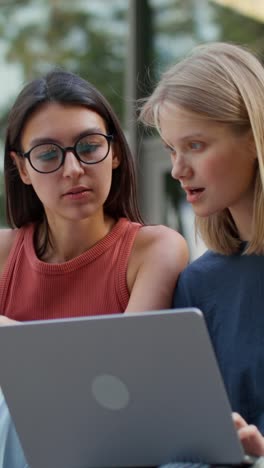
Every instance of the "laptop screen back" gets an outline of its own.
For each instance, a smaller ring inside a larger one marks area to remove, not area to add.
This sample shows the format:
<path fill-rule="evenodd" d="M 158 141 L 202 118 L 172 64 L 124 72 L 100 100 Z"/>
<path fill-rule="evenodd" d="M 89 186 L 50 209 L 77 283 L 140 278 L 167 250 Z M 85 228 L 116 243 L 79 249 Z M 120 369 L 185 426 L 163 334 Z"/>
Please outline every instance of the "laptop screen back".
<path fill-rule="evenodd" d="M 196 308 L 145 313 L 56 320 L 41 322 L 32 322 L 6 327 L 0 327 L 0 382 L 29 464 L 35 468 L 101 468 L 105 467 L 154 466 L 176 460 L 198 461 L 221 464 L 241 463 L 244 454 L 231 420 L 231 411 L 202 314 Z"/>

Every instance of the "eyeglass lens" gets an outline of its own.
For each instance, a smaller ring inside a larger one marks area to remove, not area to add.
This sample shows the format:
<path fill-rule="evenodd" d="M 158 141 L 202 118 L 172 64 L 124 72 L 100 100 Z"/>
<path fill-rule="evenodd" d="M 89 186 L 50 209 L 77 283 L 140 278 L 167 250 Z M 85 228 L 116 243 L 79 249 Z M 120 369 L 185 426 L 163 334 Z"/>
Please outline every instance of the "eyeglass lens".
<path fill-rule="evenodd" d="M 109 149 L 109 144 L 107 139 L 104 135 L 96 134 L 89 134 L 89 135 L 82 137 L 75 145 L 76 152 L 79 158 L 83 163 L 90 164 L 99 162 L 105 158 Z M 30 151 L 30 160 L 33 167 L 37 170 L 43 172 L 51 172 L 57 169 L 61 165 L 63 158 L 63 150 L 55 144 L 51 143 L 43 144 L 37 146 Z"/>

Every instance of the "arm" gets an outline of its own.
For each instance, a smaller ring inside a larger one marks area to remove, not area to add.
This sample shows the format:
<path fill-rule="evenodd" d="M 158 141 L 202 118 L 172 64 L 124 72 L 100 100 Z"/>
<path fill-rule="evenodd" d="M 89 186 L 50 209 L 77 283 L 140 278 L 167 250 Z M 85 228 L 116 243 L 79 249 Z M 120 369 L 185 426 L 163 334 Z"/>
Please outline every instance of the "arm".
<path fill-rule="evenodd" d="M 17 231 L 12 229 L 1 229 L 0 232 L 0 275 L 3 273 L 4 267 L 13 244 L 16 234 Z M 16 323 L 16 321 L 12 320 L 5 316 L 1 315 L 0 316 L 0 326 L 3 325 L 7 325 Z"/>
<path fill-rule="evenodd" d="M 188 261 L 188 251 L 186 242 L 180 234 L 173 230 L 164 226 L 144 226 L 139 231 L 134 244 L 128 264 L 127 279 L 128 286 L 130 293 L 130 299 L 125 312 L 137 312 L 141 311 L 165 309 L 171 307 L 173 293 L 179 273 L 184 269 Z"/>
<path fill-rule="evenodd" d="M 232 414 L 235 426 L 238 432 L 239 437 L 246 453 L 251 455 L 258 456 L 264 456 L 264 438 L 263 436 L 255 425 L 251 425 L 247 424 L 245 420 L 237 413 Z"/>
<path fill-rule="evenodd" d="M 18 323 L 16 320 L 13 320 L 3 315 L 0 315 L 0 326 L 3 325 L 10 325 Z"/>

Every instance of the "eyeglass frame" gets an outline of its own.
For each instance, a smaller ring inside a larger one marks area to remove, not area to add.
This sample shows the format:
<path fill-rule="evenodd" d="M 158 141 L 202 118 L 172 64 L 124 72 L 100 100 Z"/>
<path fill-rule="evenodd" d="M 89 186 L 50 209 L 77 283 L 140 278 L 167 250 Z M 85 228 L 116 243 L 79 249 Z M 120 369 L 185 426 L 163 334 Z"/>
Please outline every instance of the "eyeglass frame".
<path fill-rule="evenodd" d="M 110 145 L 114 138 L 113 134 L 105 134 L 98 132 L 88 133 L 82 136 L 77 140 L 73 146 L 64 147 L 56 143 L 52 142 L 53 141 L 38 144 L 33 146 L 30 150 L 26 152 L 16 151 L 19 155 L 29 160 L 30 165 L 36 172 L 44 174 L 49 174 L 55 172 L 60 169 L 63 165 L 68 151 L 71 151 L 79 162 L 88 165 L 92 165 L 97 164 L 105 160 L 108 155 L 110 151 Z M 30 154 L 34 149 L 38 147 L 49 143 L 55 146 L 61 150 L 62 154 L 62 159 L 60 165 L 55 170 L 49 171 L 41 171 L 35 168 L 32 163 L 30 158 Z M 91 135 L 98 135 L 102 136 L 107 140 L 108 148 L 106 154 L 103 158 L 98 161 L 88 162 L 81 159 L 78 154 L 76 149 L 79 142 L 81 140 L 87 136 Z"/>

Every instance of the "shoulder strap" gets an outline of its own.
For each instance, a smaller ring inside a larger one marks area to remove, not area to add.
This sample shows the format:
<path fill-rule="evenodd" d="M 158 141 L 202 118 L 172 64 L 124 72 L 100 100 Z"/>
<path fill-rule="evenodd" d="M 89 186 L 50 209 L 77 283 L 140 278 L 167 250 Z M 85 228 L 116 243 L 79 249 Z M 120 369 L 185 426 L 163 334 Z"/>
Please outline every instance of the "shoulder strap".
<path fill-rule="evenodd" d="M 5 316 L 5 307 L 6 301 L 10 292 L 10 287 L 14 269 L 19 256 L 19 253 L 24 242 L 25 230 L 27 228 L 23 227 L 18 230 L 14 242 L 4 267 L 3 272 L 0 278 L 0 314 Z"/>
<path fill-rule="evenodd" d="M 122 244 L 121 242 L 118 258 L 118 262 L 116 272 L 115 285 L 118 298 L 123 309 L 125 310 L 127 306 L 129 299 L 129 293 L 127 285 L 127 272 L 128 262 L 138 230 L 143 226 L 138 223 L 128 222 L 127 228 L 122 239 Z"/>

